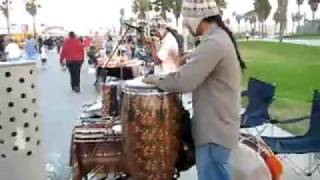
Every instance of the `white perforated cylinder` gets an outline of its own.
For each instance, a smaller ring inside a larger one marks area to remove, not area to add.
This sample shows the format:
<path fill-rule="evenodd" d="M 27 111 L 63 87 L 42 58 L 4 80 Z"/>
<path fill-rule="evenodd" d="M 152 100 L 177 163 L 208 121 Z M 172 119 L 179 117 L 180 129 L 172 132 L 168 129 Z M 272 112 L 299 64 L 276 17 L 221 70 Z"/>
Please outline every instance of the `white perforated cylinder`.
<path fill-rule="evenodd" d="M 39 113 L 37 86 L 37 73 L 36 64 L 31 62 L 18 62 L 14 63 L 0 63 L 0 180 L 45 180 L 43 153 L 43 149 L 41 143 L 41 129 Z"/>

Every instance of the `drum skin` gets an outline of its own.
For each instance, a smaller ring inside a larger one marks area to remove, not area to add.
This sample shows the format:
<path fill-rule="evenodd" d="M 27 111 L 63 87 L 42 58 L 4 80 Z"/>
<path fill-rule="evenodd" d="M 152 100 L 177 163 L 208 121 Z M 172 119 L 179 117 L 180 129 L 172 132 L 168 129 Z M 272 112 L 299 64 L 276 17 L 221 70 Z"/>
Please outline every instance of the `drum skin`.
<path fill-rule="evenodd" d="M 127 163 L 127 172 L 130 178 L 137 180 L 165 180 L 172 179 L 174 175 L 176 161 L 180 145 L 180 139 L 179 135 L 180 131 L 179 126 L 181 118 L 181 107 L 177 94 L 171 94 L 161 93 L 157 94 L 153 93 L 149 95 L 145 94 L 124 93 L 122 105 L 121 115 L 124 137 L 123 147 L 124 157 Z"/>

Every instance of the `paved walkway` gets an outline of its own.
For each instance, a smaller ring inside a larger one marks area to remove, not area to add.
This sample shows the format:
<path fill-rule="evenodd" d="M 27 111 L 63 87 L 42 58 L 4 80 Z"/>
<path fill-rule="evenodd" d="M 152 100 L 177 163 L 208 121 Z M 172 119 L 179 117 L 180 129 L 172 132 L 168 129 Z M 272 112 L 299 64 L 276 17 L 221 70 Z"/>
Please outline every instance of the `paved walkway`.
<path fill-rule="evenodd" d="M 284 39 L 283 41 L 284 43 L 297 44 L 303 45 L 314 46 L 320 46 L 320 39 Z M 279 42 L 279 40 L 274 38 L 267 38 L 263 39 L 258 39 L 256 40 L 266 41 L 275 42 Z"/>
<path fill-rule="evenodd" d="M 82 75 L 82 80 L 81 84 L 82 92 L 81 94 L 77 94 L 72 91 L 69 84 L 69 76 L 68 71 L 62 72 L 58 62 L 58 58 L 56 54 L 50 51 L 49 55 L 48 64 L 49 68 L 46 70 L 39 69 L 40 105 L 43 122 L 45 151 L 47 155 L 54 153 L 59 153 L 66 162 L 68 162 L 69 156 L 69 150 L 72 128 L 79 115 L 81 106 L 86 102 L 90 102 L 95 99 L 96 95 L 95 91 L 93 87 L 94 77 L 88 75 L 86 67 L 83 68 Z"/>
<path fill-rule="evenodd" d="M 44 133 L 44 144 L 47 158 L 51 155 L 56 153 L 60 154 L 65 164 L 68 164 L 69 160 L 69 150 L 72 128 L 77 119 L 82 104 L 93 101 L 97 95 L 93 86 L 92 85 L 94 81 L 94 77 L 87 74 L 86 65 L 83 69 L 82 74 L 82 94 L 76 94 L 72 92 L 69 86 L 69 79 L 68 72 L 62 72 L 58 63 L 58 56 L 53 52 L 49 54 L 49 68 L 44 71 L 40 69 L 39 72 L 40 102 Z M 306 178 L 302 176 L 297 176 L 291 169 L 286 166 L 285 171 L 284 180 L 308 180 L 312 178 Z M 195 169 L 194 168 L 183 174 L 181 180 L 197 180 Z M 290 135 L 275 127 L 274 134 L 281 135 Z M 306 163 L 306 158 L 304 155 L 299 158 L 297 158 L 299 163 Z M 320 176 L 314 176 L 314 180 L 319 180 Z M 271 133 L 269 129 L 265 134 Z"/>

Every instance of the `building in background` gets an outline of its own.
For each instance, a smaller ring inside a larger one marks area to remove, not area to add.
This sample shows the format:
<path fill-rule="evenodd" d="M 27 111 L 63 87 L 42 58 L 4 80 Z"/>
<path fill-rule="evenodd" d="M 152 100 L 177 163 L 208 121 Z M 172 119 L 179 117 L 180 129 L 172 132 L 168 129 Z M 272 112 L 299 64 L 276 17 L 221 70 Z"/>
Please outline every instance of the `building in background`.
<path fill-rule="evenodd" d="M 320 33 L 320 19 L 315 19 L 317 20 L 305 20 L 304 25 L 300 28 L 299 33 Z"/>

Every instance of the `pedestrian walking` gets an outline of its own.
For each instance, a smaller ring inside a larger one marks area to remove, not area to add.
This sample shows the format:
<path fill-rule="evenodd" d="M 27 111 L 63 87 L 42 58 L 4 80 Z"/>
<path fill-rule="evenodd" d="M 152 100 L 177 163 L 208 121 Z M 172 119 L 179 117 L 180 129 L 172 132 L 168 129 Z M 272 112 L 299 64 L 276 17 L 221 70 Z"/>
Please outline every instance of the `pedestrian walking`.
<path fill-rule="evenodd" d="M 69 38 L 66 39 L 63 44 L 60 56 L 60 62 L 62 66 L 65 62 L 70 73 L 70 77 L 71 85 L 72 90 L 78 93 L 80 93 L 80 77 L 81 69 L 84 59 L 84 48 L 82 43 L 79 38 L 77 38 L 74 32 L 70 32 L 69 34 Z"/>
<path fill-rule="evenodd" d="M 113 40 L 111 36 L 110 35 L 104 44 L 104 47 L 106 52 L 106 56 L 108 56 L 112 53 L 113 49 Z"/>
<path fill-rule="evenodd" d="M 37 39 L 38 43 L 37 41 L 38 45 L 37 48 L 38 46 L 38 53 L 41 54 L 41 51 L 44 44 L 42 37 L 40 37 Z"/>
<path fill-rule="evenodd" d="M 32 36 L 28 36 L 28 37 L 25 43 L 25 51 L 26 57 L 24 57 L 28 60 L 37 60 L 37 54 L 38 56 L 37 49 L 37 43 L 35 41 Z"/>
<path fill-rule="evenodd" d="M 41 59 L 42 67 L 44 70 L 47 69 L 47 58 L 48 60 L 46 49 L 43 45 L 41 48 L 41 55 L 40 53 Z"/>

